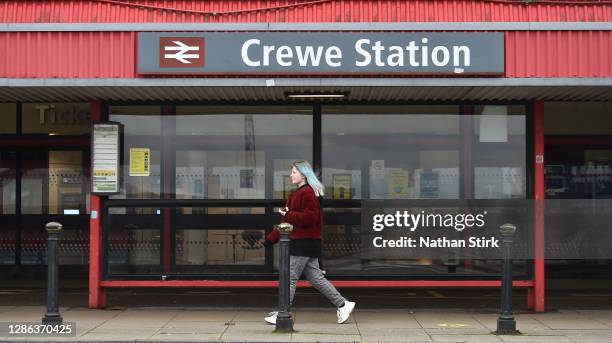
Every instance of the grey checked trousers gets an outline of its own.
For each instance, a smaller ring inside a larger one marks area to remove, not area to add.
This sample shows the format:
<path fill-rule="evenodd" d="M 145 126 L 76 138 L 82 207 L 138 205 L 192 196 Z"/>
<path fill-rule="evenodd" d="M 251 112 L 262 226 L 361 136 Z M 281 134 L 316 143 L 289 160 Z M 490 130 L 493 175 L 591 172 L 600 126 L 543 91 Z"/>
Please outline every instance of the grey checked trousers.
<path fill-rule="evenodd" d="M 346 300 L 328 280 L 324 276 L 318 264 L 318 258 L 314 258 L 303 256 L 290 256 L 290 303 L 293 303 L 297 282 L 302 274 L 303 273 L 312 286 L 325 296 L 334 306 L 338 307 L 342 305 Z"/>

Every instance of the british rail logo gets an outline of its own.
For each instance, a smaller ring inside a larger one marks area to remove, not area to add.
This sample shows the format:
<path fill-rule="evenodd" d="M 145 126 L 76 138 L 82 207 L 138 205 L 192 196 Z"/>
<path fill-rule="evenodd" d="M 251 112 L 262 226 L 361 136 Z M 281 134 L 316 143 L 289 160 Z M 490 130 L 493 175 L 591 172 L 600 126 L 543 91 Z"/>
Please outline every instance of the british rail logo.
<path fill-rule="evenodd" d="M 204 37 L 160 37 L 159 46 L 159 64 L 160 68 L 199 68 L 204 67 Z"/>

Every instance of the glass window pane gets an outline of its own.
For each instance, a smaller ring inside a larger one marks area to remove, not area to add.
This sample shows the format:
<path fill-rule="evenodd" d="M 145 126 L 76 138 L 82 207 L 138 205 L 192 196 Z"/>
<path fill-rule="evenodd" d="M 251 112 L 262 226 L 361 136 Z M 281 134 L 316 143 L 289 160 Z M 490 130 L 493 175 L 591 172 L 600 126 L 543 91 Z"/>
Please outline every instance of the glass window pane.
<path fill-rule="evenodd" d="M 110 111 L 109 120 L 119 122 L 124 125 L 123 142 L 123 159 L 122 163 L 123 169 L 122 173 L 123 179 L 121 194 L 111 196 L 111 198 L 159 198 L 161 193 L 161 183 L 160 172 L 162 139 L 166 138 L 162 129 L 162 123 L 161 108 L 158 106 L 113 106 L 108 110 Z M 150 153 L 150 166 L 149 175 L 139 174 L 130 173 L 130 160 L 132 153 L 136 157 L 136 153 L 133 149 L 147 149 Z"/>
<path fill-rule="evenodd" d="M 0 134 L 16 134 L 16 104 L 12 103 L 0 103 Z"/>
<path fill-rule="evenodd" d="M 526 126 L 524 106 L 475 106 L 473 115 L 461 115 L 457 106 L 323 106 L 323 177 L 328 197 L 334 199 L 424 199 L 495 198 L 524 198 L 526 194 L 525 170 L 526 152 Z"/>
<path fill-rule="evenodd" d="M 16 190 L 16 153 L 11 151 L 0 151 L 0 215 L 5 214 L 15 214 Z"/>
<path fill-rule="evenodd" d="M 329 199 L 358 199 L 363 198 L 384 199 L 429 198 L 459 198 L 458 182 L 459 176 L 459 106 L 323 106 L 322 131 L 323 179 Z"/>
<path fill-rule="evenodd" d="M 87 187 L 83 175 L 83 155 L 82 151 L 49 151 L 49 159 L 48 190 L 49 196 L 48 200 L 49 208 L 49 214 L 62 214 L 69 215 L 84 214 L 86 193 L 82 190 Z"/>
<path fill-rule="evenodd" d="M 312 107 L 294 106 L 289 107 L 211 106 L 178 106 L 176 112 L 176 139 L 174 139 L 176 155 L 176 198 L 241 199 L 262 199 L 283 198 L 292 186 L 287 184 L 285 179 L 289 174 L 292 161 L 298 159 L 312 160 Z"/>
<path fill-rule="evenodd" d="M 42 214 L 46 212 L 46 200 L 45 196 L 47 188 L 49 175 L 47 159 L 48 158 L 47 151 L 25 151 L 21 153 L 22 159 L 21 202 L 21 207 L 22 214 Z"/>
<path fill-rule="evenodd" d="M 409 258 L 400 256 L 392 249 L 385 250 L 384 257 L 373 257 L 361 248 L 366 244 L 364 240 L 372 239 L 367 230 L 361 230 L 361 208 L 332 209 L 328 208 L 324 210 L 323 246 L 322 251 L 325 269 L 333 276 L 340 275 L 361 278 L 365 276 L 377 276 L 382 277 L 391 275 L 413 277 L 426 277 L 446 275 L 451 277 L 457 275 L 484 275 L 501 272 L 501 264 L 499 260 L 482 260 L 470 258 L 467 252 L 454 258 L 442 259 L 422 258 Z M 527 269 L 525 261 L 514 261 L 513 271 L 515 276 L 525 274 Z M 465 258 L 469 258 L 469 263 L 465 262 Z"/>
<path fill-rule="evenodd" d="M 77 215 L 86 213 L 86 197 L 87 193 L 83 190 L 89 187 L 87 181 L 83 174 L 83 154 L 82 150 L 72 151 L 52 151 L 23 151 L 22 156 L 22 184 L 21 197 L 23 214 L 50 214 Z"/>
<path fill-rule="evenodd" d="M 245 229 L 235 229 L 233 230 L 177 230 L 176 235 L 177 246 L 176 247 L 176 262 L 178 266 L 209 265 L 264 265 L 265 261 L 265 250 L 262 244 L 264 235 L 264 230 Z"/>
<path fill-rule="evenodd" d="M 473 121 L 475 137 L 475 144 L 471 147 L 474 170 L 474 198 L 479 199 L 493 199 L 526 198 L 526 123 L 524 106 L 487 106 L 475 106 L 474 111 Z"/>
<path fill-rule="evenodd" d="M 22 127 L 23 133 L 30 134 L 69 135 L 75 135 L 88 134 L 91 128 L 90 119 L 90 103 L 24 103 L 22 106 Z"/>
<path fill-rule="evenodd" d="M 16 153 L 12 151 L 0 151 L 0 265 L 15 264 L 15 249 L 17 233 L 16 219 L 11 220 L 15 213 L 16 193 Z"/>
<path fill-rule="evenodd" d="M 150 209 L 142 208 L 110 208 L 108 215 L 108 245 L 107 249 L 108 267 L 109 274 L 155 274 L 161 272 L 161 263 L 160 256 L 162 220 L 162 215 L 156 212 L 150 213 Z"/>

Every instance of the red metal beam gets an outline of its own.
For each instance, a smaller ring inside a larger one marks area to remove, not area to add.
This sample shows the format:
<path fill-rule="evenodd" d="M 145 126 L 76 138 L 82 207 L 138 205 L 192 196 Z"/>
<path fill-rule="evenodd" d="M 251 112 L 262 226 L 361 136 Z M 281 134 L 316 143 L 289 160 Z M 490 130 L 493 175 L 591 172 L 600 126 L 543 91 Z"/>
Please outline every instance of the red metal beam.
<path fill-rule="evenodd" d="M 138 288 L 142 287 L 146 288 L 169 287 L 209 287 L 232 288 L 274 288 L 278 287 L 278 281 L 229 281 L 207 280 L 181 280 L 159 281 L 122 281 L 103 281 L 100 283 L 101 287 L 112 288 Z M 415 280 L 395 281 L 391 280 L 371 281 L 351 281 L 344 280 L 340 281 L 331 281 L 333 285 L 337 287 L 348 288 L 393 287 L 438 287 L 442 288 L 447 287 L 501 287 L 501 281 L 480 281 L 476 280 L 460 281 L 445 281 Z M 534 286 L 532 281 L 514 281 L 512 286 L 521 288 Z M 297 287 L 308 287 L 311 285 L 306 281 L 298 281 Z"/>
<path fill-rule="evenodd" d="M 104 308 L 106 305 L 106 289 L 100 287 L 101 271 L 101 251 L 102 247 L 101 240 L 101 224 L 100 220 L 101 212 L 101 200 L 99 196 L 90 195 L 90 253 L 89 276 L 89 308 Z M 93 101 L 91 104 L 91 122 L 95 123 L 100 121 L 102 116 L 102 101 Z M 91 178 L 90 185 L 91 187 Z"/>
<path fill-rule="evenodd" d="M 534 242 L 535 248 L 534 271 L 534 285 L 532 293 L 528 293 L 528 306 L 538 312 L 543 312 L 545 309 L 545 290 L 544 231 L 545 227 L 544 214 L 545 185 L 544 172 L 544 153 L 545 149 L 544 132 L 544 101 L 535 101 L 534 106 L 534 186 L 535 209 L 534 224 L 535 231 Z"/>

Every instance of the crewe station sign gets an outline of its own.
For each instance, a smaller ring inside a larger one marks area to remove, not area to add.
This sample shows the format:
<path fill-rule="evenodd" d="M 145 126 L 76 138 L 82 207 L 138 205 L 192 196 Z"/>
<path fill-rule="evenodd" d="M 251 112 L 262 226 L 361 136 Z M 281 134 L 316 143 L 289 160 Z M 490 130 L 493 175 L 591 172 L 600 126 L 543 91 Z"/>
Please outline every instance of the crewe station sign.
<path fill-rule="evenodd" d="M 138 36 L 138 73 L 142 75 L 155 74 L 185 75 L 190 74 L 233 74 L 334 74 L 338 75 L 385 74 L 457 75 L 464 74 L 502 74 L 504 70 L 504 36 L 501 32 L 265 32 L 142 32 Z"/>

